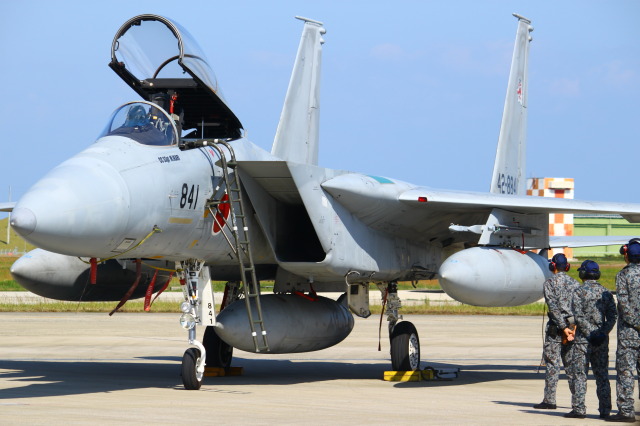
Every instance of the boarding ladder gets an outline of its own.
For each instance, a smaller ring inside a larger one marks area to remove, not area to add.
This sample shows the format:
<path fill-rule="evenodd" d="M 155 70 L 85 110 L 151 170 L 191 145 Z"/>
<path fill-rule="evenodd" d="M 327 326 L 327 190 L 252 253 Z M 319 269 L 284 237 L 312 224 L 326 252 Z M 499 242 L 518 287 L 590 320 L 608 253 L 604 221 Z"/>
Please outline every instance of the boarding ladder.
<path fill-rule="evenodd" d="M 240 180 L 234 151 L 230 144 L 225 141 L 216 140 L 206 141 L 206 145 L 216 149 L 221 159 L 222 177 L 212 196 L 207 202 L 207 207 L 238 260 L 241 280 L 250 328 L 256 352 L 264 352 L 269 351 L 266 331 L 260 301 L 260 290 L 253 259 L 248 228 L 248 223 L 245 211 Z M 229 220 L 224 223 L 219 223 L 216 213 L 220 211 L 225 203 L 229 209 Z M 230 230 L 232 237 L 228 237 L 224 230 L 225 226 Z M 227 160 L 223 147 L 228 150 L 230 159 Z"/>

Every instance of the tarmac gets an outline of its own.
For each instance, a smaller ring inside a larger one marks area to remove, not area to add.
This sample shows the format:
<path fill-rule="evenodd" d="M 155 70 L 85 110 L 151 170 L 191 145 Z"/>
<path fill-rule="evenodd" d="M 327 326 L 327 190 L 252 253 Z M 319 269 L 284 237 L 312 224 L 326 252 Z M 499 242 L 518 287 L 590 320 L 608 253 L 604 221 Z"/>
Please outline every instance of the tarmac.
<path fill-rule="evenodd" d="M 575 420 L 562 417 L 570 408 L 570 393 L 564 375 L 558 385 L 557 410 L 533 410 L 532 405 L 542 400 L 545 368 L 538 369 L 541 355 L 543 318 L 539 317 L 491 316 L 439 316 L 405 315 L 404 319 L 414 322 L 420 334 L 423 367 L 431 366 L 437 369 L 461 369 L 456 379 L 413 382 L 391 382 L 382 380 L 390 365 L 386 321 L 382 321 L 381 351 L 377 350 L 380 317 L 356 318 L 354 331 L 341 344 L 318 352 L 282 355 L 257 354 L 235 351 L 233 365 L 244 369 L 244 375 L 235 377 L 205 377 L 200 391 L 185 391 L 180 376 L 181 357 L 187 347 L 187 333 L 178 325 L 178 314 L 141 313 L 137 314 L 35 313 L 0 313 L 0 424 L 187 424 L 195 421 L 201 424 L 390 424 L 553 425 L 604 424 L 598 417 L 595 383 L 590 376 L 587 395 L 587 419 Z M 610 345 L 610 375 L 615 402 L 615 335 Z"/>

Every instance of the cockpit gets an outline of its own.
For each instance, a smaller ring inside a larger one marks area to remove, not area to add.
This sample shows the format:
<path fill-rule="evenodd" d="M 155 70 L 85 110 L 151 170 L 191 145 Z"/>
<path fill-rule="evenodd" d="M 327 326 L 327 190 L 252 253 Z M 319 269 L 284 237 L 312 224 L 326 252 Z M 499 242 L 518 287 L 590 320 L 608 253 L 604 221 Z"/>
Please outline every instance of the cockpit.
<path fill-rule="evenodd" d="M 139 15 L 127 21 L 118 31 L 113 39 L 110 67 L 132 88 L 147 101 L 125 105 L 116 111 L 103 134 L 124 134 L 140 142 L 152 140 L 151 145 L 170 145 L 180 141 L 174 139 L 236 139 L 242 136 L 242 124 L 225 102 L 214 74 L 200 48 L 187 31 L 178 24 L 166 18 L 156 15 Z M 139 125 L 130 126 L 124 124 L 134 124 L 137 116 Z M 154 104 L 160 107 L 153 110 Z M 160 137 L 156 131 L 165 135 Z M 172 133 L 174 127 L 177 134 Z"/>
<path fill-rule="evenodd" d="M 152 103 L 148 102 L 131 102 L 120 107 L 113 113 L 106 127 L 100 136 L 124 136 L 146 145 L 163 146 L 169 146 L 178 143 L 178 136 L 174 121 L 166 112 Z"/>

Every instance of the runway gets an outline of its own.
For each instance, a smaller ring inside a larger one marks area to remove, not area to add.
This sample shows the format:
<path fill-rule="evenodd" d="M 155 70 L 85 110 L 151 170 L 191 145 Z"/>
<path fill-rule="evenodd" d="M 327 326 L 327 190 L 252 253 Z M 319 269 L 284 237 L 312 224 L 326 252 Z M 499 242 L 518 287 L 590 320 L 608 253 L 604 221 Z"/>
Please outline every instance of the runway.
<path fill-rule="evenodd" d="M 207 424 L 397 424 L 401 423 L 436 424 L 599 424 L 594 380 L 590 379 L 587 400 L 588 419 L 575 421 L 561 416 L 570 410 L 570 393 L 563 375 L 558 390 L 558 409 L 553 411 L 534 410 L 530 406 L 541 401 L 544 383 L 544 368 L 537 373 L 542 344 L 542 319 L 537 317 L 459 316 L 404 316 L 415 324 L 420 334 L 423 366 L 461 369 L 459 378 L 450 381 L 388 382 L 382 380 L 383 372 L 390 369 L 389 350 L 385 320 L 382 332 L 382 351 L 378 351 L 378 318 L 357 319 L 353 333 L 337 346 L 317 352 L 287 355 L 258 355 L 236 351 L 233 365 L 244 367 L 244 376 L 205 378 L 200 391 L 184 391 L 180 376 L 181 357 L 187 346 L 186 332 L 179 327 L 177 314 L 106 314 L 0 313 L 0 418 L 3 424 L 102 424 L 127 423 L 184 424 L 194 421 Z M 610 346 L 610 382 L 615 390 L 615 337 Z"/>

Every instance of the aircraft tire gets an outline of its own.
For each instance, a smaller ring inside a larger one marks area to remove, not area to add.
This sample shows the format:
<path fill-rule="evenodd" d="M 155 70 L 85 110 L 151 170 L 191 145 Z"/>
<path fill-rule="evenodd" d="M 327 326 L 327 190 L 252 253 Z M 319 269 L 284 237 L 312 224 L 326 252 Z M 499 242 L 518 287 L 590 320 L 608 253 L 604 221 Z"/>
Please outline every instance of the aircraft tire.
<path fill-rule="evenodd" d="M 197 364 L 200 357 L 200 350 L 196 348 L 188 348 L 183 355 L 181 374 L 184 387 L 188 390 L 196 390 L 200 389 L 202 382 L 202 375 L 199 375 L 196 370 Z"/>
<path fill-rule="evenodd" d="M 418 334 L 416 329 L 412 322 L 404 321 L 397 324 L 393 329 L 391 336 L 391 351 L 392 369 L 395 371 L 415 371 L 419 369 L 420 365 L 420 346 Z"/>
<path fill-rule="evenodd" d="M 206 350 L 206 366 L 210 367 L 229 368 L 231 365 L 233 354 L 233 347 L 222 341 L 215 331 L 215 327 L 206 327 L 205 330 L 203 340 L 203 345 Z"/>

